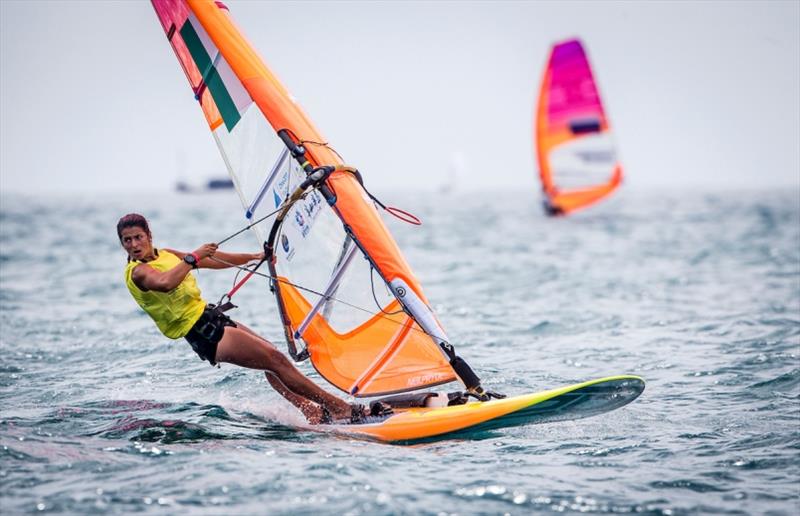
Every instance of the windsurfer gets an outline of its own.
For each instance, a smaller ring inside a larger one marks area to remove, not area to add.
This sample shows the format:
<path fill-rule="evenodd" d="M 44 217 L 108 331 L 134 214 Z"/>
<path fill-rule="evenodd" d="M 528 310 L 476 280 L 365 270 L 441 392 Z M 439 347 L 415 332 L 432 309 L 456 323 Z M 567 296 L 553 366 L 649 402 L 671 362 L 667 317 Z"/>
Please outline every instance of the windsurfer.
<path fill-rule="evenodd" d="M 366 414 L 364 407 L 357 404 L 351 405 L 322 389 L 307 378 L 281 353 L 271 343 L 240 323 L 232 320 L 218 308 L 204 301 L 191 271 L 197 268 L 220 269 L 262 259 L 263 253 L 225 253 L 217 250 L 217 245 L 213 243 L 204 244 L 191 253 L 153 247 L 152 236 L 147 220 L 141 215 L 133 213 L 122 217 L 117 224 L 118 239 L 128 255 L 125 278 L 128 289 L 141 308 L 152 317 L 162 334 L 172 339 L 185 338 L 200 357 L 214 365 L 221 362 L 264 371 L 270 385 L 303 413 L 312 424 L 341 420 L 360 421 Z"/>

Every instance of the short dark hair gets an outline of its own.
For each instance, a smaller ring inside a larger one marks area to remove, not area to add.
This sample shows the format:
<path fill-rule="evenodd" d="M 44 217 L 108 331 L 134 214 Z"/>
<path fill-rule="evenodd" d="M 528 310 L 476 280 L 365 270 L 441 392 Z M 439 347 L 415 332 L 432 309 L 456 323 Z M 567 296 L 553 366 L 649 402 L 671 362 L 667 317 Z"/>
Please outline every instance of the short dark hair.
<path fill-rule="evenodd" d="M 144 216 L 136 213 L 130 213 L 119 219 L 117 226 L 118 237 L 121 242 L 121 234 L 123 229 L 133 227 L 140 227 L 148 236 L 152 236 L 148 223 Z"/>

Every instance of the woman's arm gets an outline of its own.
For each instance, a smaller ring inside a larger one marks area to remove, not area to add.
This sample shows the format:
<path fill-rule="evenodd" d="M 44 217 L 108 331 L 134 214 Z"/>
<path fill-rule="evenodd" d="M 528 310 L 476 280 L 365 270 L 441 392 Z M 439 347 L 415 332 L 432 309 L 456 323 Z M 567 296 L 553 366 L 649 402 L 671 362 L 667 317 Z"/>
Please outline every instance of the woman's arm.
<path fill-rule="evenodd" d="M 264 252 L 254 253 L 231 253 L 218 251 L 215 244 L 205 244 L 214 246 L 214 252 L 209 254 L 207 258 L 197 255 L 200 259 L 198 263 L 198 268 L 215 269 L 223 269 L 238 265 L 243 265 L 249 262 L 261 260 L 264 256 Z M 187 253 L 175 250 L 165 248 L 164 250 L 172 253 L 182 259 Z M 216 259 L 223 261 L 221 262 L 214 259 Z"/>
<path fill-rule="evenodd" d="M 249 262 L 261 260 L 264 256 L 264 252 L 254 253 L 231 253 L 216 251 L 212 258 L 208 258 L 204 259 L 199 262 L 199 267 L 211 269 L 221 269 L 230 267 L 233 265 L 243 265 Z M 225 262 L 227 263 L 222 263 L 219 261 Z"/>
<path fill-rule="evenodd" d="M 155 269 L 144 263 L 134 268 L 132 272 L 132 280 L 141 290 L 146 291 L 151 290 L 159 292 L 169 292 L 178 286 L 192 269 L 192 266 L 182 260 L 178 265 L 167 271 L 162 272 Z M 206 260 L 216 252 L 217 244 L 212 243 L 201 246 L 192 253 L 199 259 L 199 263 Z M 182 259 L 187 253 L 170 249 L 163 250 L 169 252 Z"/>
<path fill-rule="evenodd" d="M 178 265 L 165 272 L 158 271 L 145 263 L 139 265 L 134 268 L 131 276 L 134 283 L 143 291 L 169 292 L 178 286 L 192 269 L 188 263 L 181 261 Z"/>

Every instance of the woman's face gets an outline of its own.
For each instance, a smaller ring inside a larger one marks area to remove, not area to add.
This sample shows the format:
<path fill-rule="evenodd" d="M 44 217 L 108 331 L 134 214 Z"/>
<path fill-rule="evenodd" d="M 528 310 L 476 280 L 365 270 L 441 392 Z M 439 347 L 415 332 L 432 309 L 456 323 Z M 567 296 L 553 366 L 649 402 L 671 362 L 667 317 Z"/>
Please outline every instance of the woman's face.
<path fill-rule="evenodd" d="M 121 244 L 132 260 L 141 260 L 151 258 L 153 254 L 152 247 L 152 239 L 141 227 L 135 226 L 122 229 L 121 235 Z"/>

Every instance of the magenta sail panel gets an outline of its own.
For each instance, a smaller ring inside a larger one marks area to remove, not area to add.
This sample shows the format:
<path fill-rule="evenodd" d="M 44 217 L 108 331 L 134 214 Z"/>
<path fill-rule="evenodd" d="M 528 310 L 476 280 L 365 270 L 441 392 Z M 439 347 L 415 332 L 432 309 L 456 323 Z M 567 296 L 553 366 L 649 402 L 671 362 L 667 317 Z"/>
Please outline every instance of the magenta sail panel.
<path fill-rule="evenodd" d="M 553 49 L 549 63 L 550 77 L 547 111 L 550 128 L 557 129 L 566 126 L 575 134 L 590 132 L 599 132 L 606 122 L 598 90 L 593 77 L 587 57 L 579 40 L 575 39 L 556 45 Z"/>

